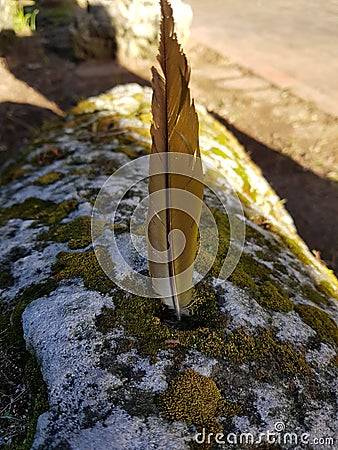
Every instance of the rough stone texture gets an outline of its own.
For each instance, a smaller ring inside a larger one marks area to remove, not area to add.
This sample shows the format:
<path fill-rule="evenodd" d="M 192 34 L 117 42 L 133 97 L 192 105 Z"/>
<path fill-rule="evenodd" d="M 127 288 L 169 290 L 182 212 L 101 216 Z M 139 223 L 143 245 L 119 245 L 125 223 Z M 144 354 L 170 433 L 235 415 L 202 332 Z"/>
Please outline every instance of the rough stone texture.
<path fill-rule="evenodd" d="M 261 432 L 273 432 L 277 422 L 284 422 L 286 433 L 310 434 L 310 439 L 333 437 L 337 426 L 335 410 L 337 372 L 334 364 L 337 352 L 337 329 L 333 321 L 337 319 L 337 280 L 309 251 L 297 235 L 292 220 L 275 194 L 234 138 L 200 107 L 199 112 L 201 128 L 201 148 L 204 158 L 220 168 L 241 198 L 246 217 L 247 234 L 242 258 L 243 270 L 225 280 L 208 275 L 205 301 L 214 294 L 215 301 L 191 329 L 179 329 L 169 322 L 157 302 L 131 297 L 129 304 L 127 295 L 96 272 L 95 259 L 81 259 L 91 251 L 90 237 L 81 224 L 73 236 L 64 236 L 60 223 L 71 224 L 81 217 L 90 216 L 93 202 L 108 175 L 133 158 L 149 151 L 150 89 L 127 84 L 80 103 L 66 119 L 35 142 L 14 166 L 8 167 L 2 177 L 0 224 L 2 221 L 1 271 L 10 271 L 11 284 L 0 291 L 2 303 L 12 310 L 26 287 L 54 279 L 58 284 L 50 294 L 36 299 L 27 306 L 22 316 L 24 333 L 28 349 L 36 356 L 48 388 L 49 408 L 39 419 L 32 450 L 72 449 L 188 449 L 196 432 L 201 430 L 199 403 L 189 406 L 194 418 L 178 420 L 179 403 L 168 410 L 158 401 L 174 380 L 187 373 L 199 374 L 209 380 L 226 405 L 205 423 L 206 429 L 229 434 L 252 433 L 256 440 Z M 10 208 L 32 197 L 57 203 L 76 199 L 77 205 L 58 221 L 49 209 L 40 213 Z M 140 183 L 122 201 L 118 216 L 120 243 L 126 238 L 130 212 L 146 194 L 146 183 Z M 330 445 L 316 446 L 283 442 L 269 448 L 293 449 L 334 448 Z M 231 207 L 233 194 L 230 190 L 223 193 L 227 207 Z M 261 447 L 239 443 L 230 447 L 239 450 Z M 209 192 L 204 201 L 217 209 L 217 205 Z M 272 285 L 276 287 L 264 299 L 264 287 Z M 306 316 L 306 312 L 312 311 L 322 325 Z M 71 272 L 68 258 L 77 258 Z M 41 185 L 41 177 L 47 181 L 50 173 L 51 184 Z M 190 393 L 188 388 L 181 400 L 186 403 Z M 268 303 L 277 294 L 277 304 Z M 283 299 L 287 309 L 279 309 Z M 129 246 L 123 249 L 130 258 Z M 137 269 L 145 269 L 142 260 Z M 206 391 L 201 385 L 198 395 Z"/>
<path fill-rule="evenodd" d="M 11 29 L 13 26 L 12 18 L 15 2 L 12 0 L 0 0 L 0 12 L 1 10 L 0 19 L 0 32 L 5 29 Z"/>
<path fill-rule="evenodd" d="M 102 58 L 112 58 L 116 56 L 119 60 L 130 59 L 153 59 L 157 53 L 160 13 L 159 2 L 155 0 L 89 0 L 87 8 L 78 8 L 74 24 L 71 33 L 75 56 L 82 59 L 97 57 Z M 184 43 L 189 35 L 189 31 L 192 20 L 192 8 L 180 0 L 172 0 L 172 5 L 174 13 L 176 29 L 180 42 Z"/>

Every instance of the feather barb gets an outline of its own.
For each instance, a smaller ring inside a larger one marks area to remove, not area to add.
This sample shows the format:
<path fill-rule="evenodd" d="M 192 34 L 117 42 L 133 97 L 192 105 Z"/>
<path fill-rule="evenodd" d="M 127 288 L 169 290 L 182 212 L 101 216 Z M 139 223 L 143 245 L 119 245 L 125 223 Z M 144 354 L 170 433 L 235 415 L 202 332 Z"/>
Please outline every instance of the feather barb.
<path fill-rule="evenodd" d="M 191 100 L 189 87 L 190 71 L 186 58 L 178 42 L 174 29 L 174 22 L 172 8 L 167 0 L 160 0 L 162 17 L 158 59 L 161 69 L 161 74 L 156 68 L 152 68 L 152 79 L 153 91 L 152 108 L 153 120 L 151 128 L 152 146 L 149 173 L 148 238 L 148 250 L 149 270 L 152 277 L 152 284 L 154 289 L 170 307 L 174 309 L 178 318 L 185 312 L 192 299 L 193 265 L 198 247 L 198 225 L 202 207 L 203 193 L 203 176 L 198 137 L 198 120 L 193 101 Z"/>

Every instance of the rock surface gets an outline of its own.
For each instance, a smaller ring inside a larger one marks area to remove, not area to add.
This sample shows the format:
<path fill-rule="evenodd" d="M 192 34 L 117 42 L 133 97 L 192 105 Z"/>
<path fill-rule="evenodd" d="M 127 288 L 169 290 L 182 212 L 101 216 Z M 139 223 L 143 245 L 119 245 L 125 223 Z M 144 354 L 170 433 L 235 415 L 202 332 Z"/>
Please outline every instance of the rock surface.
<path fill-rule="evenodd" d="M 224 433 L 225 444 L 216 444 L 216 448 L 267 448 L 251 442 L 246 446 L 240 433 L 252 433 L 254 443 L 262 433 L 276 433 L 268 448 L 292 449 L 333 448 L 331 440 L 318 447 L 313 439 L 332 439 L 336 430 L 337 354 L 337 280 L 309 251 L 296 233 L 292 220 L 275 194 L 234 138 L 200 107 L 199 112 L 201 128 L 200 141 L 203 158 L 219 170 L 215 183 L 224 175 L 240 197 L 245 214 L 246 237 L 242 256 L 235 270 L 226 281 L 218 274 L 231 240 L 239 246 L 240 242 L 215 196 L 206 191 L 205 202 L 211 208 L 217 224 L 220 238 L 219 252 L 210 273 L 196 288 L 196 302 L 191 316 L 176 325 L 161 302 L 127 294 L 106 277 L 94 256 L 90 233 L 90 217 L 96 196 L 109 175 L 134 158 L 149 153 L 150 89 L 128 84 L 80 103 L 65 120 L 32 143 L 20 159 L 2 174 L 1 206 L 1 302 L 9 310 L 15 310 L 35 285 L 40 286 L 21 316 L 27 348 L 37 357 L 48 391 L 49 409 L 40 416 L 32 450 L 72 449 L 189 449 L 198 432 L 215 433 Z M 125 256 L 135 261 L 137 271 L 146 269 L 146 261 L 135 259 L 128 240 L 130 215 L 146 194 L 146 183 L 140 181 L 122 200 L 117 214 L 116 235 Z M 230 187 L 222 186 L 223 192 L 217 192 L 231 214 L 235 196 Z M 286 433 L 296 433 L 297 446 Z M 138 176 L 136 171 L 130 173 L 130 180 Z M 238 215 L 237 225 L 244 222 Z"/>
<path fill-rule="evenodd" d="M 13 23 L 12 19 L 13 13 L 15 6 L 15 2 L 12 0 L 0 0 L 0 9 L 1 13 L 0 18 L 0 32 L 5 29 L 10 29 L 13 27 Z"/>
<path fill-rule="evenodd" d="M 95 58 L 112 58 L 116 56 L 120 60 L 146 59 L 153 60 L 157 54 L 160 13 L 159 2 L 155 0 L 89 0 L 86 8 L 78 8 L 76 15 L 75 22 L 71 32 L 75 56 L 81 59 Z M 189 35 L 189 31 L 192 20 L 192 12 L 191 7 L 180 0 L 172 0 L 172 5 L 174 13 L 176 29 L 180 42 L 184 43 Z"/>

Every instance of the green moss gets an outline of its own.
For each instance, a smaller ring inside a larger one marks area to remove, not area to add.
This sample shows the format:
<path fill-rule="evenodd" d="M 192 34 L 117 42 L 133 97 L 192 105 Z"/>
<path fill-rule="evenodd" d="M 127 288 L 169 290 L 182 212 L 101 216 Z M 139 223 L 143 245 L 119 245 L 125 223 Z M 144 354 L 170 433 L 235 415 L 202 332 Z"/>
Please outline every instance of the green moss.
<path fill-rule="evenodd" d="M 16 448 L 22 450 L 30 450 L 36 431 L 36 427 L 39 416 L 43 413 L 48 410 L 49 405 L 48 400 L 47 388 L 43 379 L 39 366 L 33 356 L 30 356 L 27 361 L 25 368 L 25 372 L 31 396 L 31 403 L 28 410 L 29 421 L 28 423 L 27 434 L 23 442 L 24 443 Z M 11 449 L 14 450 L 15 446 Z"/>
<path fill-rule="evenodd" d="M 40 239 L 45 240 L 52 240 L 58 242 L 68 242 L 69 249 L 78 249 L 86 247 L 91 243 L 91 218 L 88 216 L 84 216 L 76 219 L 70 222 L 63 224 L 59 224 L 50 228 L 47 232 L 45 232 L 40 235 Z"/>
<path fill-rule="evenodd" d="M 263 330 L 256 336 L 250 335 L 239 329 L 229 335 L 226 340 L 225 345 L 225 356 L 232 361 L 238 364 L 245 362 L 258 361 L 279 366 L 276 373 L 295 374 L 302 374 L 311 376 L 311 371 L 307 363 L 303 354 L 295 350 L 289 343 L 285 342 L 281 343 L 275 338 L 270 330 Z"/>
<path fill-rule="evenodd" d="M 6 209 L 0 209 L 0 225 L 10 219 L 16 218 L 24 220 L 35 220 L 35 223 L 42 223 L 46 225 L 52 225 L 60 221 L 69 215 L 69 213 L 77 207 L 78 202 L 75 200 L 68 200 L 57 204 L 51 201 L 38 199 L 39 198 L 30 197 L 20 204 L 16 204 Z"/>
<path fill-rule="evenodd" d="M 196 300 L 192 317 L 183 318 L 176 328 L 171 327 L 160 318 L 165 316 L 165 308 L 161 302 L 140 297 L 128 295 L 119 291 L 114 294 L 114 309 L 106 309 L 96 318 L 96 326 L 103 334 L 115 328 L 122 325 L 129 336 L 136 338 L 135 345 L 143 356 L 156 357 L 158 350 L 172 348 L 179 349 L 181 355 L 192 348 L 212 357 L 224 357 L 236 364 L 257 360 L 277 364 L 280 373 L 295 373 L 310 374 L 310 370 L 302 354 L 293 349 L 290 343 L 280 343 L 268 330 L 263 330 L 255 337 L 240 330 L 230 334 L 224 341 L 224 332 L 226 317 L 218 312 L 215 294 L 205 285 L 197 287 L 195 294 Z"/>
<path fill-rule="evenodd" d="M 23 163 L 19 162 L 9 165 L 0 175 L 0 185 L 5 185 L 20 178 L 27 173 L 27 170 L 23 169 Z"/>
<path fill-rule="evenodd" d="M 198 429 L 205 428 L 209 432 L 217 433 L 222 432 L 222 428 L 216 417 L 223 414 L 226 410 L 229 417 L 234 416 L 240 410 L 236 404 L 231 405 L 223 399 L 220 391 L 216 385 L 211 379 L 200 374 L 190 369 L 182 371 L 177 378 L 171 381 L 169 388 L 159 396 L 158 402 L 159 408 L 163 416 L 172 421 L 181 421 L 190 424 L 196 425 Z"/>
<path fill-rule="evenodd" d="M 317 286 L 318 289 L 325 295 L 333 298 L 338 299 L 338 296 L 336 291 L 335 291 L 330 283 L 326 281 L 321 281 Z"/>
<path fill-rule="evenodd" d="M 298 313 L 301 317 L 304 322 L 308 325 L 315 330 L 320 338 L 335 342 L 338 346 L 338 327 L 328 314 L 316 307 L 305 305 L 297 305 L 295 308 Z"/>
<path fill-rule="evenodd" d="M 13 283 L 13 279 L 11 275 L 8 271 L 1 271 L 0 274 L 0 289 L 4 289 L 12 285 Z"/>
<path fill-rule="evenodd" d="M 274 271 L 275 275 L 283 274 L 284 275 L 288 275 L 288 271 L 284 264 L 283 264 L 279 262 L 274 261 L 273 263 Z"/>
<path fill-rule="evenodd" d="M 309 257 L 305 254 L 303 249 L 302 248 L 295 240 L 295 239 L 285 235 L 281 236 L 287 248 L 302 262 L 307 265 L 311 265 L 313 263 L 312 262 Z"/>
<path fill-rule="evenodd" d="M 58 181 L 64 177 L 64 174 L 60 172 L 50 172 L 46 174 L 39 177 L 35 182 L 35 184 L 43 186 L 52 184 Z"/>
<path fill-rule="evenodd" d="M 243 252 L 239 261 L 229 279 L 232 283 L 241 288 L 250 290 L 252 294 L 259 304 L 266 309 L 282 312 L 287 312 L 293 310 L 293 304 L 280 283 L 269 280 L 273 275 L 273 271 L 249 254 Z M 229 244 L 230 228 L 227 216 L 221 212 L 216 210 L 212 210 L 218 228 L 220 243 L 217 256 L 214 264 L 210 272 L 212 276 L 217 276 L 220 270 L 227 253 Z M 270 241 L 261 233 L 251 226 L 246 225 L 246 239 L 251 240 L 262 248 L 268 248 L 259 252 L 258 258 L 266 260 L 267 259 L 274 260 L 280 252 L 280 249 L 276 243 Z"/>
<path fill-rule="evenodd" d="M 325 297 L 319 293 L 316 289 L 312 288 L 312 286 L 308 284 L 301 286 L 302 294 L 304 298 L 305 299 L 310 301 L 318 305 L 327 305 L 330 303 L 329 302 L 326 297 Z"/>
<path fill-rule="evenodd" d="M 73 170 L 71 173 L 74 175 L 82 175 L 87 173 L 86 169 L 75 169 L 77 170 Z"/>
<path fill-rule="evenodd" d="M 108 292 L 114 285 L 112 281 L 107 276 L 103 271 L 93 251 L 83 251 L 74 253 L 62 252 L 57 255 L 57 263 L 52 268 L 55 281 L 77 277 L 82 277 L 85 286 L 90 289 L 97 290 L 104 293 Z M 103 257 L 106 256 L 104 252 Z"/>
<path fill-rule="evenodd" d="M 293 303 L 282 289 L 273 282 L 269 281 L 265 281 L 263 285 L 259 289 L 259 295 L 257 298 L 258 302 L 263 308 L 273 310 L 279 312 L 287 312 L 291 311 L 294 307 Z"/>
<path fill-rule="evenodd" d="M 159 318 L 167 316 L 166 309 L 162 301 L 129 295 L 123 292 L 118 291 L 114 293 L 114 309 L 108 309 L 98 316 L 96 324 L 99 330 L 103 333 L 119 325 L 123 326 L 129 335 L 137 338 L 136 346 L 143 355 L 150 355 L 155 357 L 160 349 L 165 349 L 175 347 L 179 345 L 181 349 L 195 348 L 209 355 L 220 355 L 224 344 L 223 335 L 224 317 L 217 312 L 216 298 L 213 292 L 205 286 L 201 285 L 196 288 L 194 293 L 195 303 L 193 307 L 193 314 L 189 317 L 184 317 L 178 325 L 179 329 L 170 327 Z"/>
<path fill-rule="evenodd" d="M 253 293 L 257 292 L 255 279 L 259 279 L 266 278 L 271 272 L 271 270 L 256 260 L 250 255 L 246 253 L 242 253 L 240 260 L 237 265 L 229 280 L 241 288 L 249 288 Z M 217 255 L 213 266 L 210 273 L 213 276 L 218 276 L 229 248 L 230 230 L 229 220 L 225 214 L 215 209 L 211 209 L 213 215 L 217 224 L 219 236 L 219 246 Z M 250 227 L 246 227 L 246 238 L 261 238 L 260 233 Z"/>
<path fill-rule="evenodd" d="M 13 440 L 11 444 L 5 447 L 9 450 L 30 450 L 36 430 L 37 421 L 40 415 L 48 409 L 48 404 L 47 389 L 42 377 L 39 367 L 34 357 L 26 351 L 22 327 L 22 313 L 28 304 L 32 301 L 40 297 L 47 295 L 57 287 L 57 283 L 50 280 L 45 283 L 31 286 L 21 292 L 15 299 L 16 306 L 12 314 L 7 313 L 1 314 L 0 325 L 2 330 L 1 339 L 1 352 L 5 354 L 15 364 L 16 372 L 16 377 L 15 382 L 11 382 L 13 374 L 7 374 L 8 378 L 8 389 L 13 389 L 13 397 L 18 393 L 14 391 L 17 384 L 21 383 L 27 386 L 29 393 L 26 397 L 24 405 L 20 406 L 26 409 L 21 413 L 28 415 L 23 428 L 17 436 Z M 4 365 L 3 371 L 7 370 Z M 9 429 L 11 435 L 13 430 Z"/>

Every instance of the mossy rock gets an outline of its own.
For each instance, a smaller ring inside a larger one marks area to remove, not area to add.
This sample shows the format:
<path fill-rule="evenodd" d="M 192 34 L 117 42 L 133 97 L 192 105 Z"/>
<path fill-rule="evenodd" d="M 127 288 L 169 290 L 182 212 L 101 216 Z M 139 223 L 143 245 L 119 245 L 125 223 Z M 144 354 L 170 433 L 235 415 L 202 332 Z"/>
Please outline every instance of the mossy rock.
<path fill-rule="evenodd" d="M 12 441 L 13 448 L 56 449 L 111 448 L 141 448 L 178 449 L 199 448 L 193 438 L 198 431 L 229 434 L 251 429 L 255 437 L 282 419 L 288 431 L 315 434 L 322 428 L 328 436 L 334 428 L 335 393 L 333 388 L 337 373 L 337 280 L 309 251 L 296 232 L 291 219 L 278 198 L 231 134 L 199 108 L 202 157 L 214 163 L 231 183 L 244 205 L 246 234 L 243 252 L 236 267 L 227 280 L 219 278 L 220 269 L 234 239 L 228 216 L 208 191 L 204 199 L 218 227 L 219 245 L 215 261 L 208 274 L 195 287 L 189 313 L 179 323 L 160 299 L 151 299 L 124 291 L 107 276 L 95 255 L 105 260 L 110 274 L 121 269 L 112 249 L 103 244 L 113 232 L 121 251 L 143 276 L 149 275 L 144 260 L 129 249 L 130 217 L 142 196 L 147 194 L 146 183 L 135 186 L 122 200 L 114 224 L 102 222 L 103 239 L 93 247 L 91 239 L 91 215 L 96 196 L 107 177 L 127 162 L 149 152 L 150 90 L 134 85 L 118 87 L 100 96 L 83 101 L 61 122 L 43 132 L 4 174 L 0 215 L 1 232 L 6 240 L 0 266 L 0 290 L 5 329 L 12 329 L 9 343 L 23 353 L 23 341 L 31 353 L 24 382 L 30 383 L 29 418 L 22 433 Z M 226 205 L 231 207 L 234 193 L 225 191 Z M 35 435 L 36 420 L 43 411 L 38 428 Z"/>

